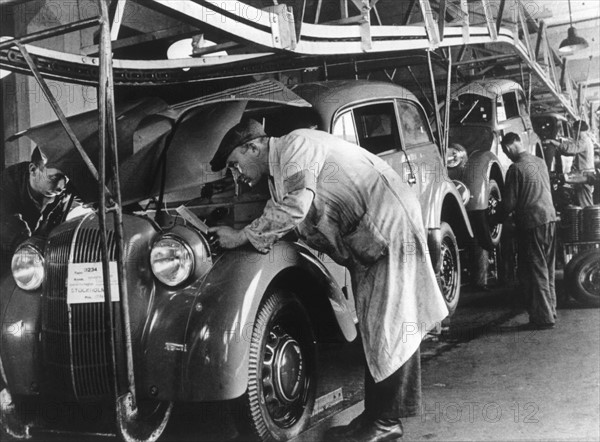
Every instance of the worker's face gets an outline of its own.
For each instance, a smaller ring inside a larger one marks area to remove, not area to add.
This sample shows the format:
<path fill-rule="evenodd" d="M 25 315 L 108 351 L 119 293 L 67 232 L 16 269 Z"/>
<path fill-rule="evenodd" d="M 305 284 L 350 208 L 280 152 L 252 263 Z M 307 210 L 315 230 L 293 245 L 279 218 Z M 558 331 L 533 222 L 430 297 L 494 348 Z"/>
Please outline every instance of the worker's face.
<path fill-rule="evenodd" d="M 30 183 L 32 190 L 38 194 L 48 198 L 54 197 L 64 192 L 68 181 L 68 179 L 60 170 L 53 168 L 39 167 L 34 164 L 30 164 Z"/>
<path fill-rule="evenodd" d="M 255 186 L 268 171 L 268 165 L 264 159 L 257 142 L 254 140 L 236 148 L 229 156 L 227 160 L 227 166 L 230 170 L 235 181 L 239 183 L 245 183 L 251 187 Z"/>

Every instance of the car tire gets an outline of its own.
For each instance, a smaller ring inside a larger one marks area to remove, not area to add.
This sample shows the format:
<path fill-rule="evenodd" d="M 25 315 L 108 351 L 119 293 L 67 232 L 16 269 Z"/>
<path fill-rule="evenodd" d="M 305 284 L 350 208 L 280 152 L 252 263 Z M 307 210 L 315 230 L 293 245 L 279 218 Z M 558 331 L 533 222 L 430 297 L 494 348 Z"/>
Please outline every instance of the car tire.
<path fill-rule="evenodd" d="M 121 440 L 128 442 L 154 442 L 162 435 L 170 418 L 173 407 L 173 402 L 148 399 L 137 400 L 137 415 L 134 417 L 130 416 L 129 405 L 127 395 L 120 397 L 117 401 L 117 432 Z"/>
<path fill-rule="evenodd" d="M 565 278 L 569 292 L 574 298 L 582 304 L 592 307 L 600 307 L 600 249 L 594 249 L 578 254 L 570 261 L 565 270 Z"/>
<path fill-rule="evenodd" d="M 461 271 L 459 250 L 456 238 L 450 225 L 443 221 L 440 226 L 441 239 L 440 258 L 440 271 L 437 280 L 445 302 L 449 312 L 449 316 L 455 312 L 459 299 L 461 284 Z"/>
<path fill-rule="evenodd" d="M 488 204 L 487 209 L 473 212 L 471 218 L 476 237 L 481 247 L 491 252 L 500 242 L 502 230 L 502 224 L 497 216 L 498 206 L 502 198 L 500 188 L 496 180 L 490 178 L 487 198 Z"/>
<path fill-rule="evenodd" d="M 248 371 L 248 388 L 245 394 L 240 400 L 241 412 L 236 414 L 240 430 L 254 439 L 264 441 L 284 441 L 296 436 L 303 430 L 312 414 L 314 406 L 316 390 L 316 345 L 313 329 L 307 312 L 296 296 L 288 292 L 279 290 L 267 296 L 260 306 L 254 326 L 250 345 Z"/>

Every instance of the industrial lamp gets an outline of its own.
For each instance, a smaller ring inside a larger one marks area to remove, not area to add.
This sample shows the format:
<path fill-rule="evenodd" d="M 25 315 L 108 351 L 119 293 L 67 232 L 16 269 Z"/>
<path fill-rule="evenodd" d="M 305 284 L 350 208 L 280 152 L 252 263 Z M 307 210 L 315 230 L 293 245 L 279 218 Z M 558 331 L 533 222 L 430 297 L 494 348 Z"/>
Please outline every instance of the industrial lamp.
<path fill-rule="evenodd" d="M 559 53 L 562 55 L 566 55 L 571 54 L 577 51 L 585 49 L 589 46 L 587 41 L 583 38 L 578 36 L 575 28 L 572 21 L 571 1 L 569 0 L 568 3 L 569 7 L 570 27 L 568 30 L 568 34 L 567 38 L 562 41 L 559 47 Z"/>

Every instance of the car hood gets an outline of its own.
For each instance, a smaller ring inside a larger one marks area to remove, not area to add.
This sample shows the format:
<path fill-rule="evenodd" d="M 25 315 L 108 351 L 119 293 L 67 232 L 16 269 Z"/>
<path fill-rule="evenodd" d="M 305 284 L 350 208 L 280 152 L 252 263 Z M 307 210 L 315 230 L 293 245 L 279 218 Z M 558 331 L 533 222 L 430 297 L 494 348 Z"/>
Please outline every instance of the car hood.
<path fill-rule="evenodd" d="M 311 107 L 309 103 L 276 81 L 265 80 L 256 83 L 229 89 L 218 93 L 169 106 L 162 99 L 150 98 L 119 105 L 116 110 L 117 140 L 119 159 L 119 179 L 123 203 L 130 203 L 153 197 L 159 193 L 161 181 L 165 180 L 165 191 L 170 200 L 185 199 L 199 195 L 203 184 L 223 178 L 224 172 L 212 172 L 209 163 L 226 132 L 240 120 L 248 103 L 252 101 L 276 103 L 299 107 Z M 98 185 L 89 171 L 60 123 L 55 121 L 20 132 L 10 137 L 9 142 L 25 135 L 43 148 L 53 166 L 62 170 L 69 176 L 76 192 L 85 202 L 97 201 Z M 67 118 L 84 149 L 97 168 L 99 152 L 97 110 Z M 107 180 L 109 189 L 114 190 L 116 181 L 110 173 Z"/>

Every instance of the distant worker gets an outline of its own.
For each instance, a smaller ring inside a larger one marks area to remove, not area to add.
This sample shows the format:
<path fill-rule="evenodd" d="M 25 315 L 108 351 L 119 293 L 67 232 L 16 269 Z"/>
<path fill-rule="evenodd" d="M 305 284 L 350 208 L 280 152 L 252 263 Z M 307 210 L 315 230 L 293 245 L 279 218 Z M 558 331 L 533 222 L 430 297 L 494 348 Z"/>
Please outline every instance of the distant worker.
<path fill-rule="evenodd" d="M 419 203 L 414 191 L 386 162 L 362 148 L 322 131 L 301 128 L 279 138 L 267 136 L 258 122 L 251 120 L 236 125 L 226 134 L 211 164 L 214 171 L 229 167 L 235 179 L 254 186 L 264 177 L 269 177 L 271 197 L 262 215 L 245 228 L 238 230 L 225 226 L 210 228 L 223 248 L 230 249 L 250 243 L 258 251 L 265 253 L 288 232 L 295 230 L 310 247 L 327 254 L 350 271 L 367 366 L 365 373 L 365 411 L 347 426 L 330 428 L 326 438 L 333 441 L 388 441 L 401 437 L 403 431 L 401 418 L 416 415 L 420 410 L 421 389 L 419 348 L 422 338 L 449 313 L 436 281 L 426 246 L 426 236 Z"/>
<path fill-rule="evenodd" d="M 12 256 L 18 245 L 36 233 L 45 233 L 61 221 L 67 209 L 69 199 L 66 193 L 68 178 L 62 171 L 48 164 L 48 158 L 38 146 L 33 151 L 30 162 L 23 162 L 10 166 L 1 172 L 0 187 L 0 225 L 1 275 L 9 268 Z"/>
<path fill-rule="evenodd" d="M 543 144 L 549 144 L 555 147 L 558 153 L 567 156 L 574 156 L 571 171 L 583 175 L 589 175 L 593 176 L 595 172 L 594 161 L 594 144 L 590 133 L 588 124 L 584 120 L 580 120 L 574 123 L 573 128 L 575 136 L 574 140 L 563 138 L 556 140 L 545 140 Z M 587 183 L 576 184 L 576 205 L 583 207 L 593 205 L 593 193 L 594 189 L 593 184 Z"/>
<path fill-rule="evenodd" d="M 516 227 L 518 254 L 518 270 L 519 280 L 524 291 L 526 306 L 529 316 L 528 328 L 537 329 L 554 328 L 556 319 L 555 264 L 555 254 L 556 246 L 555 231 L 556 213 L 553 205 L 549 175 L 544 160 L 528 153 L 522 144 L 520 137 L 514 133 L 508 133 L 502 139 L 502 150 L 513 162 L 506 175 L 501 211 L 505 215 L 513 214 Z"/>

